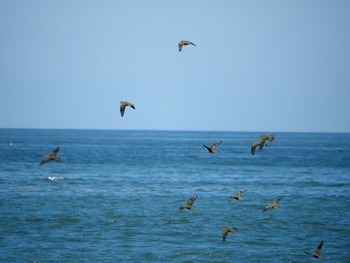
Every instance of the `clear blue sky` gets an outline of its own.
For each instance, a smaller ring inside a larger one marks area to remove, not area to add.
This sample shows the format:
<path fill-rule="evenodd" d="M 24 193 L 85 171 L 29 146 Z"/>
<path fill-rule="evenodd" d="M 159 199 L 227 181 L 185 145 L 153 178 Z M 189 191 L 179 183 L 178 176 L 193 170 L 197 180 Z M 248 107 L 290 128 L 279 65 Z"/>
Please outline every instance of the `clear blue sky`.
<path fill-rule="evenodd" d="M 210 1 L 122 0 L 56 0 L 0 0 L 0 128 L 144 129 L 183 130 L 270 131 L 295 131 L 350 132 L 350 1 L 330 0 L 283 1 L 215 0 Z M 128 107 L 122 119 L 119 112 L 119 103 L 122 99 L 135 104 L 136 111 Z M 176 46 L 181 39 L 193 41 L 198 47 L 185 46 L 180 54 Z"/>

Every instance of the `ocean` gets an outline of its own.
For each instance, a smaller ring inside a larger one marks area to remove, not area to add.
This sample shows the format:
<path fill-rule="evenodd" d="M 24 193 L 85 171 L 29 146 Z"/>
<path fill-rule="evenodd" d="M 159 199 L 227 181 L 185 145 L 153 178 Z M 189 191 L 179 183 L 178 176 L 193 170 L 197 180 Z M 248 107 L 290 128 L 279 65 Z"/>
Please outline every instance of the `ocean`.
<path fill-rule="evenodd" d="M 0 262 L 241 262 L 245 263 L 318 262 L 304 251 L 314 252 L 320 242 L 324 241 L 322 250 L 323 262 L 350 262 L 350 133 L 294 133 L 274 132 L 275 140 L 261 151 L 257 150 L 253 157 L 250 151 L 251 142 L 259 139 L 260 132 L 210 132 L 66 130 L 0 129 Z M 57 155 L 62 161 L 52 161 L 39 167 L 41 159 L 59 146 L 60 150 Z M 199 196 L 193 204 L 196 210 L 179 210 L 180 206 L 195 194 Z M 280 208 L 262 212 L 265 206 L 282 195 Z M 224 142 L 217 147 L 218 154 L 209 154 L 204 147 L 220 140 Z M 237 232 L 228 234 L 226 241 L 222 242 L 222 229 L 225 225 L 237 228 Z M 243 189 L 247 189 L 241 202 L 228 197 Z"/>

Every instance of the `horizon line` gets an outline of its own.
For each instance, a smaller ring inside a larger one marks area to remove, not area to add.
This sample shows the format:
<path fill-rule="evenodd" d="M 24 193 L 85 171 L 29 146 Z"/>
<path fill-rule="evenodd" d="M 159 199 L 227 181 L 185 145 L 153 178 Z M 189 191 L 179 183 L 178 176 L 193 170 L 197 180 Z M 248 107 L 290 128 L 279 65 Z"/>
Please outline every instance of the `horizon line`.
<path fill-rule="evenodd" d="M 256 130 L 250 130 L 252 131 L 244 130 L 189 130 L 181 129 L 177 130 L 161 129 L 115 129 L 93 128 L 8 128 L 0 127 L 0 130 L 70 130 L 95 131 L 146 131 L 169 132 L 226 132 L 231 133 L 229 132 L 236 133 L 265 133 L 268 131 Z M 349 134 L 350 132 L 340 131 L 283 131 L 271 130 L 268 132 L 273 133 L 330 133 L 345 134 Z"/>

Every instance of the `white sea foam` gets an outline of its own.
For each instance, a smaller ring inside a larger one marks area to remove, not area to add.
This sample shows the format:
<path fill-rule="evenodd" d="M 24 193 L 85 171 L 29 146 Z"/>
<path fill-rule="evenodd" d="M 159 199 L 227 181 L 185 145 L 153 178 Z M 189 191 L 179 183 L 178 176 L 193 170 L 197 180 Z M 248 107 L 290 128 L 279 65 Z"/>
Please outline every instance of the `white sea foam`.
<path fill-rule="evenodd" d="M 59 180 L 63 180 L 65 178 L 63 177 L 57 177 L 53 176 L 53 177 L 50 176 L 46 179 L 53 181 Z"/>

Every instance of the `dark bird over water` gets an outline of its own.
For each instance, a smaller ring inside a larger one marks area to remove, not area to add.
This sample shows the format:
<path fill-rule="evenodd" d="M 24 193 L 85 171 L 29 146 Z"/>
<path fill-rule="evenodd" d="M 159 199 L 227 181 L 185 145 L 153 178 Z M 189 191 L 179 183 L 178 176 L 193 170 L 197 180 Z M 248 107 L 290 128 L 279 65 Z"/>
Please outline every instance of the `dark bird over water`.
<path fill-rule="evenodd" d="M 181 51 L 183 46 L 186 45 L 184 46 L 188 45 L 191 45 L 196 46 L 195 44 L 189 41 L 185 40 L 181 40 L 178 45 L 178 49 L 180 53 Z"/>
<path fill-rule="evenodd" d="M 135 109 L 135 108 L 134 104 L 124 101 L 121 101 L 120 104 L 120 111 L 122 118 L 124 115 L 125 109 L 128 105 L 129 106 L 134 109 Z"/>
<path fill-rule="evenodd" d="M 237 228 L 229 227 L 223 227 L 222 232 L 222 236 L 223 242 L 225 242 L 227 235 L 229 232 L 236 232 L 237 230 Z"/>
<path fill-rule="evenodd" d="M 218 142 L 213 144 L 209 147 L 205 145 L 203 145 L 209 153 L 217 153 L 216 148 L 216 147 L 222 143 L 222 141 L 220 141 Z"/>
<path fill-rule="evenodd" d="M 229 196 L 229 198 L 232 198 L 240 201 L 243 200 L 244 200 L 241 196 L 241 194 L 245 193 L 247 190 L 248 189 L 243 189 L 245 190 L 242 190 L 238 192 L 237 193 L 235 196 Z"/>
<path fill-rule="evenodd" d="M 320 255 L 321 253 L 322 248 L 323 244 L 323 240 L 319 245 L 314 253 L 306 252 L 305 253 L 310 255 L 314 257 L 315 258 L 322 260 L 324 258 Z"/>
<path fill-rule="evenodd" d="M 61 160 L 59 159 L 61 158 L 56 157 L 56 155 L 59 151 L 59 147 L 56 148 L 56 149 L 52 151 L 49 155 L 46 155 L 39 165 L 42 165 L 52 160 L 57 161 Z"/>
<path fill-rule="evenodd" d="M 263 212 L 264 212 L 270 209 L 277 209 L 280 207 L 277 205 L 278 203 L 282 198 L 282 196 L 280 197 L 266 206 L 263 210 Z"/>
<path fill-rule="evenodd" d="M 195 206 L 194 208 L 193 205 L 194 201 L 198 198 L 198 195 L 196 195 L 192 197 L 187 201 L 187 204 L 180 206 L 179 210 L 187 209 L 192 210 L 196 210 Z"/>
<path fill-rule="evenodd" d="M 260 150 L 262 150 L 264 146 L 268 146 L 269 145 L 265 144 L 266 140 L 270 141 L 270 142 L 274 141 L 275 137 L 276 136 L 268 134 L 264 134 L 260 136 L 260 143 L 259 141 L 260 145 L 259 143 Z"/>

